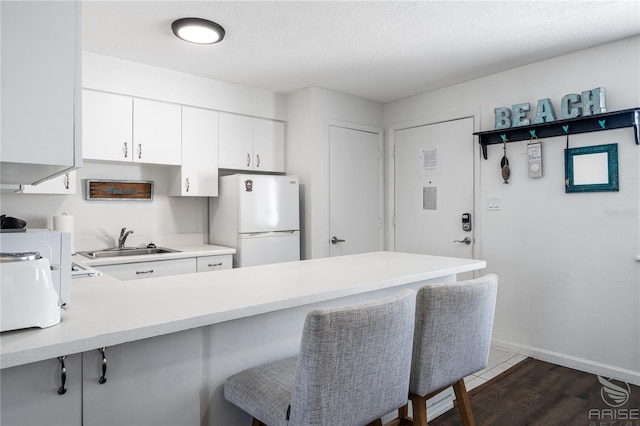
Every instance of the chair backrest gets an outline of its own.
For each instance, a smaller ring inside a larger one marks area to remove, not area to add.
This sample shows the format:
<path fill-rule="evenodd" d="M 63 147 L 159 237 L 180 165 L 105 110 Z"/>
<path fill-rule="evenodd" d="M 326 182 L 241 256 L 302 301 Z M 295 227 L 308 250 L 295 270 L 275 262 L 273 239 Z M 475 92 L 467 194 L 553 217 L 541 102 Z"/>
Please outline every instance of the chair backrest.
<path fill-rule="evenodd" d="M 405 343 L 413 339 L 415 312 L 415 291 L 405 290 L 397 295 L 370 302 L 342 308 L 316 309 L 307 314 L 297 364 L 289 420 L 289 425 L 306 425 L 356 426 L 367 424 L 404 405 L 408 394 L 411 359 L 411 346 Z"/>
<path fill-rule="evenodd" d="M 497 292 L 498 278 L 495 274 L 487 274 L 481 278 L 448 284 L 427 285 L 419 289 L 416 299 L 416 316 L 411 373 L 410 392 L 422 396 L 434 392 L 486 367 L 490 348 Z"/>

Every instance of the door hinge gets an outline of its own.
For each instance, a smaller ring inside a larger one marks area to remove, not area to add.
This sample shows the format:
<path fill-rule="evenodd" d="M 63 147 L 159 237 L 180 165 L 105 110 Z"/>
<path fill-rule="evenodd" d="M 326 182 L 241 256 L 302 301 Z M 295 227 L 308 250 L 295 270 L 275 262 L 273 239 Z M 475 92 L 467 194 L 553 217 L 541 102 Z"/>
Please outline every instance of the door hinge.
<path fill-rule="evenodd" d="M 396 218 L 395 214 L 392 218 L 392 226 L 395 227 L 396 223 Z"/>

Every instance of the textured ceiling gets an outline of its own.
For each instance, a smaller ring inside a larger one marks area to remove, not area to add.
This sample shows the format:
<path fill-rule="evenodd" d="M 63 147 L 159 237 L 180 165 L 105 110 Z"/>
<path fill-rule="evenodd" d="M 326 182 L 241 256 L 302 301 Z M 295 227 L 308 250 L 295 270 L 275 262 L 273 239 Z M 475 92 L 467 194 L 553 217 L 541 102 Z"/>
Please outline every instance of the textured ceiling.
<path fill-rule="evenodd" d="M 640 0 L 626 1 L 359 1 L 89 1 L 83 2 L 83 50 L 243 85 L 284 93 L 306 86 L 315 86 L 348 93 L 383 103 L 597 45 L 640 34 Z M 186 43 L 171 35 L 171 21 L 183 17 L 199 17 L 216 21 L 226 29 L 226 36 L 221 44 L 203 46 Z"/>

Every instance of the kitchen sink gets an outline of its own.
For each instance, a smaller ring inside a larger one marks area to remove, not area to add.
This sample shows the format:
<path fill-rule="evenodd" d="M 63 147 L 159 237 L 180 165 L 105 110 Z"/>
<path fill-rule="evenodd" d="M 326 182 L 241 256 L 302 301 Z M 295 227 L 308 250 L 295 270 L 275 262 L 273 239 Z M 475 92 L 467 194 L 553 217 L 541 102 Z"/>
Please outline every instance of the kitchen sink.
<path fill-rule="evenodd" d="M 117 248 L 94 251 L 83 251 L 77 253 L 83 256 L 92 259 L 126 256 L 149 255 L 156 254 L 181 252 L 178 250 L 159 247 L 154 247 L 152 248 L 122 248 L 124 249 Z"/>

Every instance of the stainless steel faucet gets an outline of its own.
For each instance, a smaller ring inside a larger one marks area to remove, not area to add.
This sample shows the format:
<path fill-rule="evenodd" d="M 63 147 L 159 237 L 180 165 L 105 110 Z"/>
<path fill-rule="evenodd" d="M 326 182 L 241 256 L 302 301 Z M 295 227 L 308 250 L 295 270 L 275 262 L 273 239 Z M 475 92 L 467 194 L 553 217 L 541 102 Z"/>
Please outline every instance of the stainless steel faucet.
<path fill-rule="evenodd" d="M 126 231 L 126 228 L 122 228 L 120 234 L 118 241 L 118 245 L 119 249 L 124 249 L 126 240 L 129 235 L 130 234 L 134 233 L 134 230 L 132 230 Z"/>

